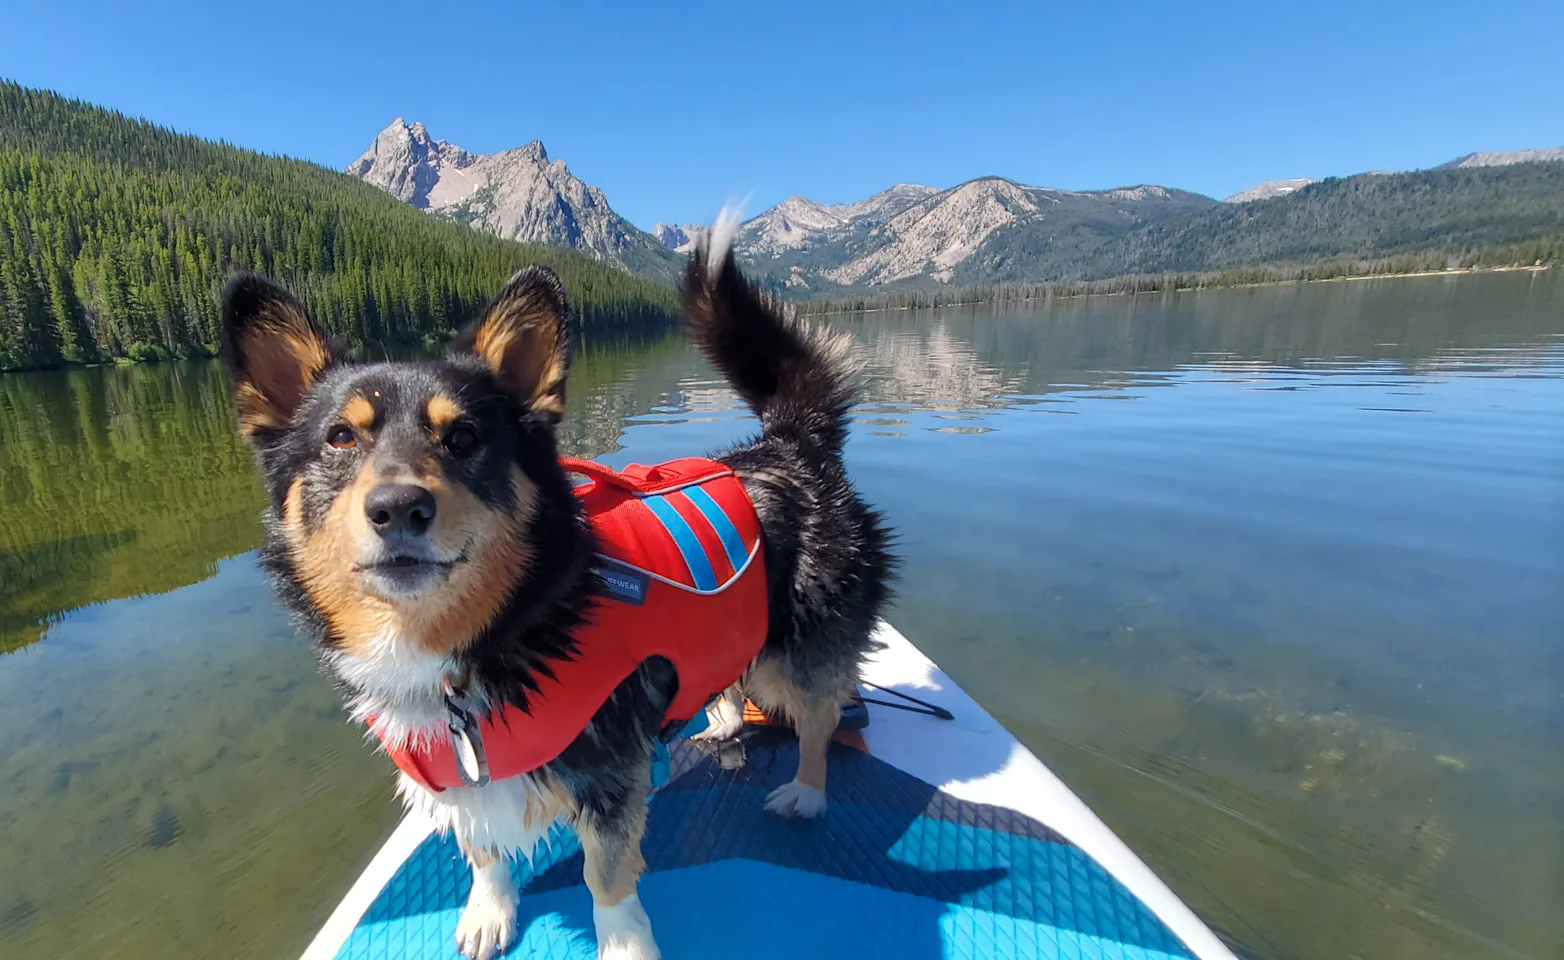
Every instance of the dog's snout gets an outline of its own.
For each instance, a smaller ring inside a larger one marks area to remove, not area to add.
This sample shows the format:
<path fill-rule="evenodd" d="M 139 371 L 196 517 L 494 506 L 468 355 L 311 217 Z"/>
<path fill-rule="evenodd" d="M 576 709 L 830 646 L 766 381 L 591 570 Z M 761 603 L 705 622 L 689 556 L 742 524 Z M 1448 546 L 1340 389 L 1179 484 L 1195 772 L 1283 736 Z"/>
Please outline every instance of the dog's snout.
<path fill-rule="evenodd" d="M 425 533 L 435 517 L 436 503 L 432 494 L 423 487 L 409 484 L 382 484 L 373 488 L 365 498 L 365 511 L 371 525 L 381 536 L 403 533 L 416 535 Z"/>

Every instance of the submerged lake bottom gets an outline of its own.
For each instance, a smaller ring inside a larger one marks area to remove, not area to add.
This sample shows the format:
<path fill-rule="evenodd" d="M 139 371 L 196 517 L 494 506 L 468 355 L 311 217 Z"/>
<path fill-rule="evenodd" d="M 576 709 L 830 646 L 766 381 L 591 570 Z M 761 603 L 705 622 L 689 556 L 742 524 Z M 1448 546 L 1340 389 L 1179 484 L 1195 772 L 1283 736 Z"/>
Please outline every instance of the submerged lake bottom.
<path fill-rule="evenodd" d="M 1564 938 L 1564 562 L 1564 279 L 1547 273 L 1392 280 L 833 317 L 866 358 L 865 399 L 856 409 L 848 463 L 861 489 L 895 524 L 905 563 L 891 620 L 1071 785 L 1171 886 L 1243 952 L 1267 958 L 1555 958 Z M 351 725 L 255 566 L 262 498 L 217 365 L 191 362 L 0 376 L 0 778 L 0 854 L 0 957 L 286 957 L 300 952 L 397 821 L 390 766 Z M 674 338 L 588 346 L 574 367 L 563 448 L 617 466 L 710 451 L 754 432 L 756 421 L 687 344 Z"/>

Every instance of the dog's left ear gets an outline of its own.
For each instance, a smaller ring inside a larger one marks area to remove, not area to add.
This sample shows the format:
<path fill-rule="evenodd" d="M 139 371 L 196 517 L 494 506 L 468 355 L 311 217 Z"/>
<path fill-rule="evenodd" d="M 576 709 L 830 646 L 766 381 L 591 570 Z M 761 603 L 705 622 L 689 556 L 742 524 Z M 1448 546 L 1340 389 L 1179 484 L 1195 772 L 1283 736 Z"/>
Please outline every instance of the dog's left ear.
<path fill-rule="evenodd" d="M 532 265 L 514 274 L 478 322 L 458 339 L 452 351 L 475 354 L 487 364 L 502 387 L 529 410 L 556 424 L 565 414 L 565 388 L 568 363 L 569 336 L 567 324 L 568 306 L 564 288 L 555 273 L 546 267 Z"/>

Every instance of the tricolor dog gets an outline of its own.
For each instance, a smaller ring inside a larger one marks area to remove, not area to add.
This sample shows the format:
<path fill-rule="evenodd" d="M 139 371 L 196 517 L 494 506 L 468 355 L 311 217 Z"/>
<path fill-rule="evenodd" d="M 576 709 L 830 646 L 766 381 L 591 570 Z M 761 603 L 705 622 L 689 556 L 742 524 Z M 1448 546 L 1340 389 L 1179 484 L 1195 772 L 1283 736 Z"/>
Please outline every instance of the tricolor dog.
<path fill-rule="evenodd" d="M 443 360 L 361 365 L 333 347 L 292 295 L 258 275 L 237 276 L 223 294 L 223 352 L 235 383 L 239 430 L 252 446 L 270 493 L 263 562 L 284 602 L 308 631 L 355 719 L 365 723 L 397 763 L 401 799 L 453 833 L 473 869 L 473 887 L 456 935 L 462 954 L 484 960 L 509 946 L 519 894 L 510 881 L 508 857 L 526 854 L 557 819 L 572 823 L 581 838 L 601 958 L 657 958 L 651 924 L 636 895 L 652 757 L 657 736 L 706 707 L 709 739 L 736 735 L 745 697 L 792 722 L 801 743 L 797 775 L 764 802 L 776 816 L 815 817 L 826 807 L 826 751 L 843 703 L 853 692 L 894 567 L 886 526 L 855 492 L 841 460 L 853 390 L 846 343 L 793 320 L 747 283 L 726 247 L 732 225 L 720 225 L 715 238 L 692 254 L 683 290 L 689 335 L 759 416 L 760 435 L 720 454 L 618 473 L 560 458 L 555 431 L 565 411 L 568 346 L 566 294 L 551 271 L 533 266 L 516 274 Z"/>

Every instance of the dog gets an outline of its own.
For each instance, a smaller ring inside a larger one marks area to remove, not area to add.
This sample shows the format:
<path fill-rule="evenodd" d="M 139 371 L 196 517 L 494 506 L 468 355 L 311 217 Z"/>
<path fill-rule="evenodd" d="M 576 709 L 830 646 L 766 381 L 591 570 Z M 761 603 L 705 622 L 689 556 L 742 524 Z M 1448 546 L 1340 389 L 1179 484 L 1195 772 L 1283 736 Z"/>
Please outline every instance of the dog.
<path fill-rule="evenodd" d="M 331 342 L 287 291 L 254 273 L 232 278 L 223 293 L 221 352 L 233 382 L 239 432 L 252 448 L 270 496 L 261 561 L 280 598 L 307 634 L 355 720 L 366 723 L 388 750 L 448 738 L 453 684 L 482 709 L 528 708 L 528 694 L 576 654 L 576 637 L 603 601 L 605 586 L 594 567 L 594 540 L 555 439 L 565 408 L 569 339 L 567 295 L 552 270 L 530 266 L 516 273 L 440 361 L 364 364 Z M 852 696 L 897 564 L 887 523 L 854 490 L 841 456 L 855 393 L 848 338 L 807 327 L 744 278 L 731 252 L 732 223 L 716 227 L 690 256 L 682 289 L 688 335 L 759 418 L 758 436 L 712 457 L 739 478 L 758 518 L 765 583 L 764 639 L 748 668 L 708 704 L 706 740 L 730 739 L 741 730 L 744 698 L 791 722 L 801 744 L 796 776 L 765 799 L 766 810 L 783 817 L 818 817 L 826 808 L 826 755 L 844 701 Z M 454 835 L 474 874 L 455 938 L 468 960 L 486 960 L 511 944 L 519 893 L 510 879 L 509 857 L 527 855 L 557 820 L 573 825 L 582 843 L 600 959 L 649 960 L 660 955 L 637 891 L 654 747 L 679 680 L 667 659 L 651 656 L 615 687 L 560 754 L 529 773 L 435 792 L 403 772 L 396 788 L 404 804 Z"/>

